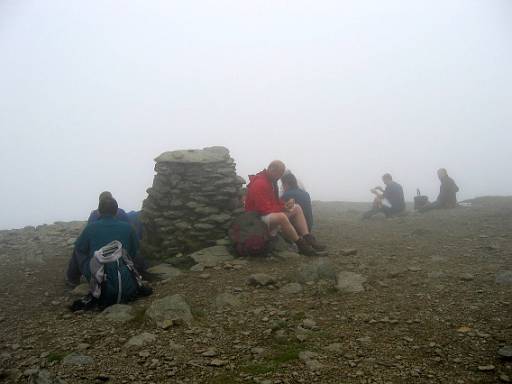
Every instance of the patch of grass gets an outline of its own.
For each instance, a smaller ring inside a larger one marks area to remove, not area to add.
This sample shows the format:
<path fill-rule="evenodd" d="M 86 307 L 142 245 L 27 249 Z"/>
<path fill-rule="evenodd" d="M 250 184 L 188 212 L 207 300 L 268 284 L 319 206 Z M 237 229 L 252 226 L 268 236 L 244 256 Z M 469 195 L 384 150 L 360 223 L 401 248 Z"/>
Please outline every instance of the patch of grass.
<path fill-rule="evenodd" d="M 275 371 L 278 367 L 270 362 L 267 363 L 265 362 L 261 363 L 256 363 L 247 365 L 241 368 L 242 372 L 253 375 L 258 375 L 267 373 Z"/>
<path fill-rule="evenodd" d="M 237 383 L 237 382 L 233 376 L 233 375 L 224 374 L 220 374 L 215 376 L 208 381 L 211 384 L 233 384 Z"/>
<path fill-rule="evenodd" d="M 295 343 L 287 344 L 278 345 L 271 357 L 271 361 L 278 365 L 280 365 L 298 359 L 300 353 L 303 349 L 302 345 Z"/>
<path fill-rule="evenodd" d="M 49 363 L 55 362 L 59 362 L 63 360 L 68 354 L 68 353 L 61 351 L 52 351 L 47 357 L 47 359 Z"/>
<path fill-rule="evenodd" d="M 242 368 L 243 372 L 254 375 L 258 375 L 277 371 L 282 365 L 299 358 L 299 353 L 303 350 L 303 346 L 297 343 L 278 344 L 280 343 L 274 345 L 272 354 L 262 362 L 247 365 Z"/>

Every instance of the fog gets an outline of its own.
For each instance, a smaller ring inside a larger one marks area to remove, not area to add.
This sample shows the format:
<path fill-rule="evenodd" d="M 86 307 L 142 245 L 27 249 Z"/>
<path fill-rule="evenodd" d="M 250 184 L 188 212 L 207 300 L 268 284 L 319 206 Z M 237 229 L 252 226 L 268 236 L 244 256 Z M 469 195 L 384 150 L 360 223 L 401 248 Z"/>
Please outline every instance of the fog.
<path fill-rule="evenodd" d="M 512 194 L 511 168 L 512 116 L 512 4 L 509 0 L 369 1 L 72 1 L 30 1 L 4 0 L 0 2 L 0 161 L 2 214 L 0 229 L 87 218 L 102 190 L 111 190 L 124 210 L 139 209 L 153 178 L 154 158 L 163 151 L 221 145 L 228 147 L 237 163 L 237 171 L 243 178 L 264 168 L 272 159 L 281 159 L 302 180 L 314 200 L 371 201 L 370 188 L 381 183 L 380 176 L 389 171 L 403 187 L 409 201 L 418 187 L 433 200 L 438 192 L 437 168 L 445 166 L 461 188 L 459 198 Z"/>

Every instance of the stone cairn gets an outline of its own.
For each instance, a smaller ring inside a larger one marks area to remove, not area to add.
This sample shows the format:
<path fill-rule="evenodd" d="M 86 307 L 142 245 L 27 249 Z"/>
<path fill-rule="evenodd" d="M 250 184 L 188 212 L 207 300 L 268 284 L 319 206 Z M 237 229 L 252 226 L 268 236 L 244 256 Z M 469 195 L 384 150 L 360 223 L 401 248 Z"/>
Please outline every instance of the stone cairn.
<path fill-rule="evenodd" d="M 175 256 L 180 253 L 186 254 L 215 244 L 217 240 L 225 238 L 232 218 L 243 210 L 241 201 L 242 187 L 245 181 L 236 174 L 234 160 L 230 157 L 228 149 L 224 147 L 210 147 L 200 150 L 184 150 L 162 153 L 156 160 L 153 186 L 147 190 L 148 196 L 143 203 L 141 217 L 144 228 L 142 250 L 145 257 L 163 259 Z"/>

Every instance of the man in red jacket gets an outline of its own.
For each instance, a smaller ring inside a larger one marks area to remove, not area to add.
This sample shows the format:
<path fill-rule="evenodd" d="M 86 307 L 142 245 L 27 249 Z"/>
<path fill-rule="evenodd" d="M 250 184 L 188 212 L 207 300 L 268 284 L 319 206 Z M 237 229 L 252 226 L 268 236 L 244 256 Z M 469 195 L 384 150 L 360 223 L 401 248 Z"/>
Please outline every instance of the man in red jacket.
<path fill-rule="evenodd" d="M 256 212 L 261 215 L 261 219 L 266 223 L 271 233 L 275 233 L 280 230 L 285 238 L 296 243 L 300 253 L 310 256 L 318 255 L 318 251 L 324 251 L 325 247 L 317 243 L 315 239 L 309 232 L 306 220 L 303 212 L 300 206 L 292 199 L 285 201 L 279 200 L 277 182 L 283 175 L 286 169 L 285 164 L 281 161 L 275 160 L 264 170 L 253 176 L 249 176 L 249 181 L 245 203 L 245 207 L 246 211 Z"/>

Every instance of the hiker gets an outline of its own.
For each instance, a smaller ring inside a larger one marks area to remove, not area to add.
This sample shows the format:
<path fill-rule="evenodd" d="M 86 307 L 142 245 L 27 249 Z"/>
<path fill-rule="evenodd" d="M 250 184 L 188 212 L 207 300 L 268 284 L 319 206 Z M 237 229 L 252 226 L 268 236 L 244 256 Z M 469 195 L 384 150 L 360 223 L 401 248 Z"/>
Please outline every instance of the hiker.
<path fill-rule="evenodd" d="M 309 256 L 315 256 L 319 254 L 318 252 L 326 250 L 324 246 L 319 244 L 314 237 L 310 234 L 304 213 L 300 205 L 295 203 L 294 199 L 290 199 L 286 201 L 279 199 L 277 182 L 283 175 L 286 168 L 282 161 L 276 160 L 271 162 L 267 168 L 255 175 L 249 176 L 249 181 L 245 204 L 245 210 L 251 212 L 255 212 L 261 216 L 261 220 L 266 224 L 271 234 L 275 235 L 280 230 L 286 239 L 294 242 L 297 246 L 300 253 Z"/>
<path fill-rule="evenodd" d="M 75 286 L 79 284 L 81 275 L 86 276 L 89 270 L 89 263 L 95 252 L 104 246 L 116 240 L 120 242 L 127 254 L 135 264 L 135 267 L 140 271 L 144 270 L 144 261 L 137 251 L 139 246 L 137 237 L 133 228 L 129 223 L 117 219 L 116 215 L 118 208 L 116 200 L 107 196 L 100 199 L 98 210 L 99 218 L 86 226 L 76 241 L 71 259 L 69 263 L 66 275 L 68 285 Z"/>
<path fill-rule="evenodd" d="M 382 180 L 386 187 L 383 189 L 380 185 L 370 190 L 376 196 L 371 210 L 362 215 L 364 219 L 368 219 L 379 213 L 383 213 L 388 218 L 401 213 L 405 211 L 405 203 L 403 189 L 401 185 L 393 180 L 391 174 L 387 173 L 382 176 Z"/>
<path fill-rule="evenodd" d="M 128 216 L 124 210 L 118 207 L 115 217 L 119 220 L 127 222 L 131 222 L 130 221 Z M 90 215 L 88 219 L 88 223 L 91 223 L 96 221 L 99 220 L 100 216 L 99 209 L 98 209 L 91 211 Z M 105 198 L 109 198 L 113 199 L 111 192 L 107 191 L 105 191 L 99 194 L 99 202 L 101 202 L 101 200 Z"/>
<path fill-rule="evenodd" d="M 448 209 L 458 207 L 456 194 L 460 190 L 452 178 L 448 176 L 447 169 L 442 168 L 437 171 L 438 177 L 441 183 L 440 188 L 440 192 L 438 196 L 436 201 L 431 203 L 427 204 L 418 211 L 423 212 L 429 211 L 435 209 Z"/>
<path fill-rule="evenodd" d="M 313 217 L 311 199 L 309 193 L 307 192 L 299 186 L 298 181 L 294 174 L 290 172 L 286 172 L 281 178 L 281 182 L 283 189 L 283 193 L 281 199 L 285 201 L 292 199 L 301 207 L 305 217 L 307 224 L 309 233 L 311 233 L 313 224 Z"/>

